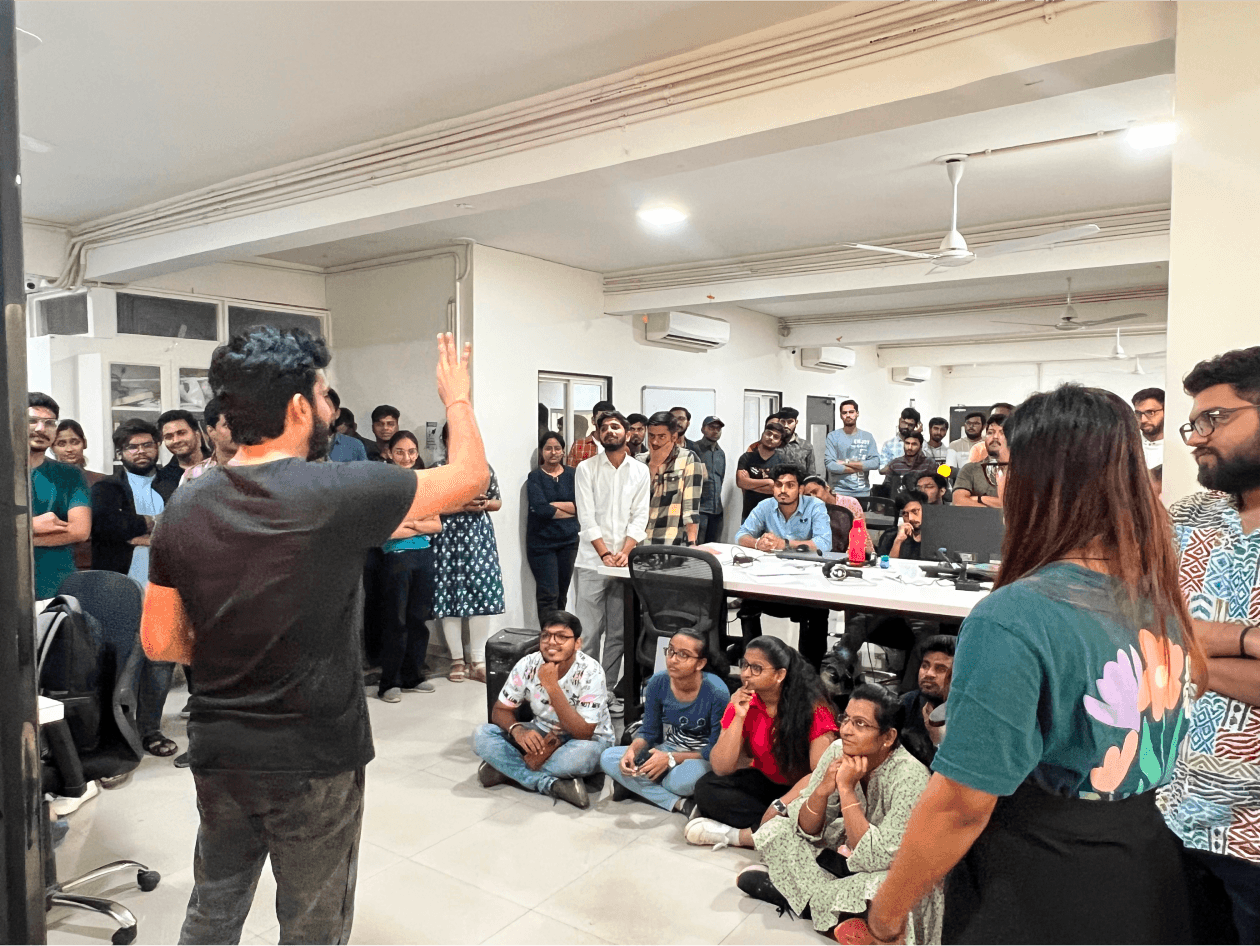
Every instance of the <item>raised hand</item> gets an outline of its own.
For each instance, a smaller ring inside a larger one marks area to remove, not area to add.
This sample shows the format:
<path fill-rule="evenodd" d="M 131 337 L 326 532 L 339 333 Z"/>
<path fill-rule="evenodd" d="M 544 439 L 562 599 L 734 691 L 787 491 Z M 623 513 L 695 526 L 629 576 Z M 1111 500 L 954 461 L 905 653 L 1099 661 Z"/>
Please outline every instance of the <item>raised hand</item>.
<path fill-rule="evenodd" d="M 456 402 L 469 400 L 471 385 L 468 367 L 471 353 L 471 343 L 465 343 L 462 353 L 457 351 L 453 336 L 449 333 L 442 333 L 437 336 L 439 353 L 436 373 L 438 392 L 445 406 L 449 406 Z"/>

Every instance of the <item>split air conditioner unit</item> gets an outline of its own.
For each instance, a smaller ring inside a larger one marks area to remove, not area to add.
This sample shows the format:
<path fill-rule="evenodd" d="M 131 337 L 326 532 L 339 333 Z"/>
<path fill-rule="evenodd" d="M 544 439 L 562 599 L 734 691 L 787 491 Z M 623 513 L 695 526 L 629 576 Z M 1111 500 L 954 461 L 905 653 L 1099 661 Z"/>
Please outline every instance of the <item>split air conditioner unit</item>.
<path fill-rule="evenodd" d="M 930 379 L 932 371 L 931 367 L 921 366 L 912 366 L 901 368 L 895 367 L 891 369 L 891 379 L 893 383 L 910 385 L 924 382 Z"/>
<path fill-rule="evenodd" d="M 856 352 L 850 348 L 835 346 L 828 347 L 806 347 L 801 349 L 801 367 L 833 371 L 851 368 L 856 362 Z"/>
<path fill-rule="evenodd" d="M 646 337 L 648 341 L 659 342 L 701 350 L 719 348 L 730 341 L 730 323 L 720 319 L 683 312 L 669 311 L 646 314 Z"/>

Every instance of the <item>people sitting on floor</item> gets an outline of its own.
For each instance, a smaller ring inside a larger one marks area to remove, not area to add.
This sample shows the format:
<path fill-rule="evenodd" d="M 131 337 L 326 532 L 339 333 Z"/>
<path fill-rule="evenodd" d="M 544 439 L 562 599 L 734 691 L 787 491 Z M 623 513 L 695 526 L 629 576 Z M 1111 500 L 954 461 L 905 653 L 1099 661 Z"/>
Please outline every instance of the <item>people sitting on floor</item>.
<path fill-rule="evenodd" d="M 801 494 L 800 481 L 803 477 L 800 468 L 789 464 L 781 464 L 772 471 L 774 496 L 761 501 L 748 515 L 736 536 L 736 544 L 768 552 L 790 549 L 826 552 L 831 551 L 832 527 L 825 503 L 814 497 Z M 790 618 L 800 625 L 800 652 L 817 669 L 825 653 L 829 613 L 828 609 L 778 602 L 744 599 L 739 611 L 744 645 L 762 634 L 761 614 Z"/>
<path fill-rule="evenodd" d="M 949 487 L 948 479 L 937 471 L 922 473 L 912 487 L 925 494 L 928 505 L 943 505 L 949 501 L 948 491 Z"/>
<path fill-rule="evenodd" d="M 697 780 L 712 770 L 708 759 L 721 731 L 721 720 L 729 699 L 729 689 L 718 676 L 705 672 L 709 658 L 707 638 L 693 629 L 684 629 L 672 636 L 665 650 L 666 671 L 652 675 L 645 688 L 642 724 L 628 747 L 613 746 L 601 756 L 601 767 L 614 781 L 612 796 L 616 802 L 635 794 L 667 811 L 679 811 L 689 816 L 696 807 L 692 797 Z"/>
<path fill-rule="evenodd" d="M 583 778 L 599 771 L 601 754 L 614 743 L 613 727 L 606 703 L 605 674 L 599 662 L 581 651 L 582 625 L 576 616 L 566 611 L 556 611 L 546 617 L 539 636 L 540 650 L 524 657 L 512 668 L 493 708 L 492 721 L 475 729 L 472 748 L 483 761 L 478 770 L 479 780 L 485 788 L 512 782 L 524 789 L 555 797 L 585 810 L 590 804 Z M 517 710 L 527 702 L 534 717 L 527 722 L 516 719 Z"/>
<path fill-rule="evenodd" d="M 1005 444 L 1003 431 L 1006 415 L 996 414 L 988 418 L 983 439 L 988 459 L 966 463 L 962 468 L 956 482 L 952 501 L 954 506 L 985 506 L 1001 509 L 1002 502 L 998 492 L 996 478 L 992 473 L 1001 449 Z"/>
<path fill-rule="evenodd" d="M 916 482 L 919 476 L 933 471 L 937 465 L 933 459 L 923 453 L 923 435 L 917 431 L 909 431 L 902 437 L 901 444 L 902 454 L 888 462 L 881 470 L 885 475 L 885 483 L 891 495 L 895 496 L 899 490 Z"/>
<path fill-rule="evenodd" d="M 900 522 L 896 529 L 886 530 L 881 536 L 877 551 L 881 555 L 886 555 L 894 559 L 918 560 L 922 558 L 921 551 L 921 535 L 923 507 L 927 502 L 927 496 L 916 489 L 902 494 L 898 499 Z"/>
<path fill-rule="evenodd" d="M 918 688 L 902 695 L 905 718 L 902 731 L 902 743 L 913 756 L 925 765 L 930 767 L 945 733 L 945 724 L 929 720 L 930 715 L 947 701 L 952 677 L 954 658 L 957 640 L 954 636 L 942 634 L 925 639 L 921 648 L 922 658 L 918 672 Z"/>
<path fill-rule="evenodd" d="M 862 918 L 897 853 L 912 810 L 928 782 L 929 771 L 899 743 L 902 707 L 896 696 L 881 686 L 866 683 L 854 689 L 840 723 L 840 740 L 827 748 L 817 763 L 806 787 L 786 808 L 786 816 L 770 818 L 752 837 L 763 862 L 742 869 L 736 884 L 749 895 L 800 915 L 808 908 L 815 931 L 832 934 L 839 942 L 872 943 Z M 938 885 L 917 905 L 906 928 L 906 943 L 940 943 L 942 934 L 943 892 Z"/>
<path fill-rule="evenodd" d="M 696 813 L 683 830 L 687 842 L 698 845 L 753 847 L 753 829 L 776 815 L 771 803 L 792 794 L 793 786 L 807 776 L 836 737 L 839 728 L 816 673 L 797 651 L 775 637 L 762 637 L 750 642 L 740 663 L 742 686 L 732 695 L 722 719 L 722 731 L 709 757 L 712 772 L 701 777 L 695 786 Z"/>

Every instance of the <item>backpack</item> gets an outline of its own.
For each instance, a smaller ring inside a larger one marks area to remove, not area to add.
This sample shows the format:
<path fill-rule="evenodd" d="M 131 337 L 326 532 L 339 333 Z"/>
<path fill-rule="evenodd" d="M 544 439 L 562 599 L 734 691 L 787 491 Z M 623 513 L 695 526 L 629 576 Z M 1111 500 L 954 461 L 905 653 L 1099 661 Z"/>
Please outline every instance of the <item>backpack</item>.
<path fill-rule="evenodd" d="M 76 747 L 81 753 L 95 751 L 100 741 L 102 697 L 100 691 L 101 628 L 96 619 L 82 610 L 77 599 L 71 596 L 57 596 L 37 616 L 37 685 L 39 693 L 64 704 L 66 721 Z"/>

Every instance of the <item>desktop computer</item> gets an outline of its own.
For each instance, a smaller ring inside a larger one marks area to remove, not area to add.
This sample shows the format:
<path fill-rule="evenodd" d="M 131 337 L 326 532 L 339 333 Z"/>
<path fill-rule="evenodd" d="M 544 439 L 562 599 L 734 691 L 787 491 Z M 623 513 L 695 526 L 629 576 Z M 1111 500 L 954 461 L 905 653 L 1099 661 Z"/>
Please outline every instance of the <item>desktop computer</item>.
<path fill-rule="evenodd" d="M 921 530 L 922 558 L 926 561 L 936 558 L 938 549 L 944 548 L 952 558 L 955 553 L 968 563 L 986 563 L 1000 560 L 1005 529 L 1001 509 L 978 507 L 957 507 L 950 505 L 924 505 Z"/>

